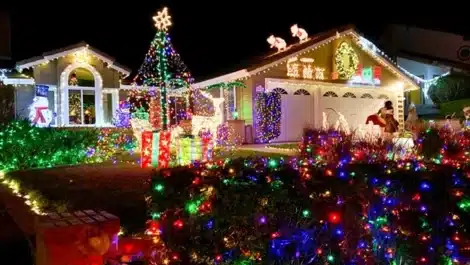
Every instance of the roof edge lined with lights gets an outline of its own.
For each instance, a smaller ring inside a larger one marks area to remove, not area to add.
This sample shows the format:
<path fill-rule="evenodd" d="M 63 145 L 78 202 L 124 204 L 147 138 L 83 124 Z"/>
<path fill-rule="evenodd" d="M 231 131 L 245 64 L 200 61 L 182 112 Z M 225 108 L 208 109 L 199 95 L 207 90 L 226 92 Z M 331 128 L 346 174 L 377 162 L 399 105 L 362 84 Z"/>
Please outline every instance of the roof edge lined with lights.
<path fill-rule="evenodd" d="M 230 73 L 217 77 L 200 82 L 193 84 L 192 85 L 193 88 L 204 88 L 209 86 L 212 85 L 220 83 L 227 82 L 244 78 L 250 76 L 250 74 L 247 69 L 244 69 Z"/>
<path fill-rule="evenodd" d="M 63 57 L 75 52 L 85 49 L 92 55 L 96 57 L 109 65 L 107 66 L 121 73 L 126 77 L 130 75 L 131 71 L 130 69 L 117 63 L 114 58 L 90 46 L 84 42 L 80 42 L 80 43 L 63 48 L 56 50 L 48 52 L 43 53 L 42 56 L 38 56 L 17 62 L 16 67 L 19 71 L 39 65 L 61 57 Z"/>
<path fill-rule="evenodd" d="M 267 59 L 273 56 L 283 56 L 278 59 L 267 63 L 262 63 L 251 68 L 240 70 L 194 84 L 194 87 L 202 88 L 219 83 L 232 81 L 249 77 L 258 74 L 282 63 L 286 63 L 288 59 L 294 56 L 306 53 L 320 46 L 325 45 L 338 38 L 348 35 L 350 35 L 357 46 L 366 52 L 371 57 L 389 70 L 395 75 L 406 82 L 411 88 L 406 89 L 406 91 L 414 90 L 418 90 L 420 86 L 416 83 L 421 81 L 418 77 L 410 73 L 391 60 L 391 58 L 387 56 L 377 48 L 374 44 L 363 37 L 356 31 L 354 25 L 346 25 L 348 26 L 339 27 L 340 31 L 334 29 L 326 32 L 319 33 L 311 37 L 306 43 L 310 43 L 306 47 L 304 42 L 300 47 L 296 43 L 290 46 L 285 50 L 264 58 Z M 364 41 L 368 44 L 373 46 L 372 50 L 365 45 Z M 303 46 L 304 48 L 298 49 Z"/>

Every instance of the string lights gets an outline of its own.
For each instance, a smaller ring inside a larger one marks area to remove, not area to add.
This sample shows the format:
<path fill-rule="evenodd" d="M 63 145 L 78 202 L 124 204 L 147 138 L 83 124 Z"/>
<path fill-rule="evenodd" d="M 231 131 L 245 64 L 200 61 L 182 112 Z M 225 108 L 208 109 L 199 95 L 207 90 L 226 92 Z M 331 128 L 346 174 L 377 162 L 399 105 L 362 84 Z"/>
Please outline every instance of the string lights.
<path fill-rule="evenodd" d="M 438 152 L 413 148 L 401 161 L 390 155 L 395 151 L 387 147 L 387 143 L 354 141 L 346 134 L 334 131 L 306 131 L 301 148 L 302 156 L 289 161 L 266 158 L 252 158 L 241 160 L 214 161 L 206 164 L 195 163 L 189 167 L 157 172 L 152 181 L 152 224 L 160 229 L 159 237 L 166 245 L 171 256 L 166 257 L 169 263 L 198 264 L 220 263 L 227 264 L 270 264 L 275 263 L 326 264 L 464 264 L 470 261 L 470 242 L 467 231 L 467 220 L 470 204 L 464 189 L 468 184 L 467 152 L 470 148 L 469 134 L 451 134 L 444 130 L 431 130 L 422 131 L 416 142 Z"/>
<path fill-rule="evenodd" d="M 268 93 L 258 93 L 256 97 L 256 102 L 257 128 L 257 139 L 264 143 L 268 142 L 276 138 L 280 135 L 281 125 L 281 95 L 276 92 L 270 92 Z"/>

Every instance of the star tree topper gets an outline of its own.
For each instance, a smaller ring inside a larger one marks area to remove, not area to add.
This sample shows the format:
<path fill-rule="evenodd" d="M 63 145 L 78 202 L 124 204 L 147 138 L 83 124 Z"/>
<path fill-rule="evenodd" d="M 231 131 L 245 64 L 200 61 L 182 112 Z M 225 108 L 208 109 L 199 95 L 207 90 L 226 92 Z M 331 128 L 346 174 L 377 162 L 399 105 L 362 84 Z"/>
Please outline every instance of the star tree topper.
<path fill-rule="evenodd" d="M 171 17 L 168 13 L 168 9 L 166 6 L 162 11 L 158 11 L 156 16 L 153 17 L 154 22 L 155 20 L 155 25 L 157 28 L 157 29 L 165 31 L 169 28 L 168 27 L 172 25 L 171 18 Z"/>

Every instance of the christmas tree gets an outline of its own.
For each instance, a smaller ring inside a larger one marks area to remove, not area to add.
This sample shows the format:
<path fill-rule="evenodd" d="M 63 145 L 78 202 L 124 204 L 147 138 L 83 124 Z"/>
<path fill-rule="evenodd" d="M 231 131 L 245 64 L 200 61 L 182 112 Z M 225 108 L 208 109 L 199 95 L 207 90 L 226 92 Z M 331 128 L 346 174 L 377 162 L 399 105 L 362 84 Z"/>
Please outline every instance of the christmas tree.
<path fill-rule="evenodd" d="M 157 16 L 153 17 L 157 31 L 156 35 L 152 42 L 138 73 L 134 80 L 136 84 L 150 87 L 154 87 L 159 90 L 161 125 L 161 129 L 166 130 L 169 124 L 168 90 L 188 86 L 192 80 L 191 75 L 187 67 L 182 60 L 180 56 L 173 47 L 168 33 L 168 29 L 171 24 L 171 16 L 168 15 L 168 9 L 164 8 L 163 10 L 158 12 Z"/>

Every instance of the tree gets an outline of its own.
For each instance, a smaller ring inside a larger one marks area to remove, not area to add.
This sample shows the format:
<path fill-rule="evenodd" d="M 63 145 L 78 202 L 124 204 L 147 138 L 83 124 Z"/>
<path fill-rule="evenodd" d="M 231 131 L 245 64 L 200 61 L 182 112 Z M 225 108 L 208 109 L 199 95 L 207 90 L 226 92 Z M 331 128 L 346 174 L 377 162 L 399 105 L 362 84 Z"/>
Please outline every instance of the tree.
<path fill-rule="evenodd" d="M 451 75 L 445 76 L 438 79 L 435 83 L 431 85 L 429 89 L 428 94 L 431 99 L 435 104 L 439 104 L 462 99 L 470 98 L 470 77 L 466 75 L 460 74 L 453 74 Z"/>
<path fill-rule="evenodd" d="M 155 87 L 159 90 L 160 98 L 161 119 L 162 129 L 167 130 L 169 123 L 168 89 L 173 89 L 188 86 L 192 80 L 190 72 L 173 46 L 167 30 L 171 23 L 171 16 L 168 15 L 168 9 L 164 8 L 163 10 L 158 12 L 157 16 L 153 17 L 157 31 L 156 35 L 152 42 L 138 73 L 134 80 L 136 84 L 151 87 Z"/>

